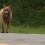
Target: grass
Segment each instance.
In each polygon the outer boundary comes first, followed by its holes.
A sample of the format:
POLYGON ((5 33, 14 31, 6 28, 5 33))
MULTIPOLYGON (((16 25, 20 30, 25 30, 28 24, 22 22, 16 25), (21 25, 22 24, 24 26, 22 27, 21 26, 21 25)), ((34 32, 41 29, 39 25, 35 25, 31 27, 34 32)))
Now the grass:
MULTIPOLYGON (((20 27, 10 26, 9 31, 11 33, 22 33, 33 34, 45 34, 45 27, 40 27, 36 28, 30 27, 32 28, 27 27, 23 28, 25 27, 20 27)), ((0 32, 2 31, 1 27, 2 28, 0 25, 0 32)))
POLYGON ((23 28, 25 27, 17 27, 11 26, 9 30, 9 32, 14 33, 25 33, 36 34, 45 34, 45 27, 40 27, 36 28, 30 27, 32 28, 27 27, 23 28))

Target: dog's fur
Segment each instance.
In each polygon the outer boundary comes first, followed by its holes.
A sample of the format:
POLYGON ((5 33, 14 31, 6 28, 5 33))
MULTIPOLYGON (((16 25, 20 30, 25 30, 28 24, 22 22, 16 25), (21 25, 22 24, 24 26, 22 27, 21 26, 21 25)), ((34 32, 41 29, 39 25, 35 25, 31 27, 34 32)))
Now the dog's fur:
POLYGON ((12 19, 12 12, 10 8, 10 6, 5 5, 7 6, 4 5, 0 12, 0 17, 2 24, 2 29, 3 27, 2 33, 8 33, 9 25, 12 19))

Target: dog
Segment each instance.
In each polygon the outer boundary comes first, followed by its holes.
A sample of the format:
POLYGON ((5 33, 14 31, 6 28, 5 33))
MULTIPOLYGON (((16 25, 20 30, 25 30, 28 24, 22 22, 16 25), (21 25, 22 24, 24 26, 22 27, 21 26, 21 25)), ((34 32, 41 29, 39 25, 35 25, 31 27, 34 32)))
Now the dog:
POLYGON ((5 5, 3 5, 3 7, 0 11, 0 17, 2 24, 2 30, 3 28, 2 33, 8 33, 9 26, 12 19, 12 11, 10 7, 11 6, 5 5))

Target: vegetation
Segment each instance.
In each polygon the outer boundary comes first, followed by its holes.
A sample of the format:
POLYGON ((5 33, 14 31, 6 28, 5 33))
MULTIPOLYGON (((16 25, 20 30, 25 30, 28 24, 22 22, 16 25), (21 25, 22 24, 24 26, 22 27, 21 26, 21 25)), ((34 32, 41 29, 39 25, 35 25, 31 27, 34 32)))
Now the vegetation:
MULTIPOLYGON (((10 26, 9 31, 11 33, 21 33, 32 34, 45 34, 45 27, 37 27, 39 28, 35 27, 37 28, 31 27, 24 27, 26 28, 19 26, 20 27, 10 26)), ((2 27, 0 25, 0 34, 2 31, 2 27)))
POLYGON ((23 25, 26 26, 36 27, 42 25, 40 26, 44 26, 45 24, 45 0, 0 0, 0 8, 1 8, 3 4, 10 4, 13 12, 13 16, 12 25, 17 26, 23 25))
MULTIPOLYGON (((16 27, 20 26, 25 27, 29 26, 30 27, 36 27, 44 26, 45 28, 45 0, 0 0, 0 10, 2 8, 3 4, 10 4, 12 9, 13 15, 12 24, 10 25, 14 26, 12 28, 16 27)), ((33 29, 28 28, 31 29, 29 31, 33 29)), ((43 30, 42 27, 41 30, 43 30)), ((38 30, 37 28, 35 29, 38 30)), ((16 29, 17 29, 18 28, 16 28, 16 29)), ((31 33, 31 32, 30 31, 30 33, 31 33)))
POLYGON ((17 27, 11 26, 9 30, 10 33, 21 33, 32 34, 45 34, 45 27, 40 27, 36 28, 32 27, 24 27, 26 28, 22 27, 17 27))

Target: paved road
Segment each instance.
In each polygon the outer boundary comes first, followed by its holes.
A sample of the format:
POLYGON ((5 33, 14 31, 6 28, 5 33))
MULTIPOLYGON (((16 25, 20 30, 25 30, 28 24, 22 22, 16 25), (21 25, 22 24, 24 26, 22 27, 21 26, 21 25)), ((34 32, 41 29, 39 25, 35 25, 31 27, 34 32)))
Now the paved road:
POLYGON ((6 44, 11 45, 45 45, 45 34, 23 34, 11 33, 3 33, 5 34, 1 33, 0 34, 0 45, 8 45, 6 44))

